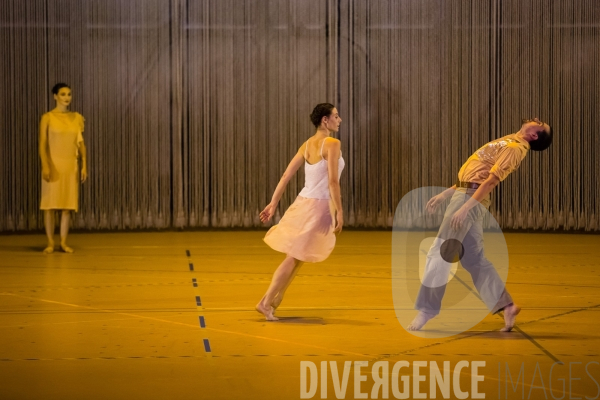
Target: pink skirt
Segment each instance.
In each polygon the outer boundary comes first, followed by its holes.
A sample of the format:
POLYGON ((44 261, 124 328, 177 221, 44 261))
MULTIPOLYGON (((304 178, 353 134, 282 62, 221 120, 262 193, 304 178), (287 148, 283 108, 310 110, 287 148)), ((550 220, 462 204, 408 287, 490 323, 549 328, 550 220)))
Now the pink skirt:
POLYGON ((287 210, 279 222, 268 231, 263 240, 273 249, 305 262, 319 262, 325 260, 331 253, 335 245, 336 237, 333 231, 334 227, 330 204, 330 200, 315 199, 298 196, 294 202, 287 210))

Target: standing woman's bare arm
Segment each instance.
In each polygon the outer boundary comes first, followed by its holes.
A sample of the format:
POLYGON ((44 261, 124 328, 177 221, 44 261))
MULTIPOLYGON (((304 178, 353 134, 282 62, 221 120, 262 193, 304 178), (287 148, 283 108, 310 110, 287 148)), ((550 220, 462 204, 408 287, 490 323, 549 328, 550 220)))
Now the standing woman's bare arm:
POLYGON ((338 139, 330 138, 326 140, 326 150, 328 166, 328 176, 330 195, 336 210, 336 219, 337 223, 334 230, 335 234, 341 232, 344 220, 343 219, 343 213, 341 196, 341 192, 338 175, 339 160, 341 152, 341 143, 338 139))
POLYGON ((84 130, 85 120, 81 114, 77 113, 76 114, 79 119, 81 130, 77 139, 79 148, 79 154, 81 158, 81 183, 85 182, 88 176, 87 163, 87 151, 84 140, 82 134, 84 130))
POLYGON ((304 163, 304 151, 306 144, 305 142, 300 148, 289 164, 281 178, 275 190, 270 203, 265 208, 260 214, 260 218, 261 222, 266 222, 271 219, 288 183, 297 171, 304 163))
POLYGON ((50 182, 50 162, 48 152, 48 136, 47 134, 49 121, 48 123, 49 118, 45 113, 40 120, 39 131, 39 137, 38 152, 41 160, 42 172, 42 176, 45 181, 50 182))
POLYGON ((81 158, 81 183, 85 182, 88 176, 87 167, 87 150, 84 143, 85 142, 81 142, 79 149, 80 154, 81 158))

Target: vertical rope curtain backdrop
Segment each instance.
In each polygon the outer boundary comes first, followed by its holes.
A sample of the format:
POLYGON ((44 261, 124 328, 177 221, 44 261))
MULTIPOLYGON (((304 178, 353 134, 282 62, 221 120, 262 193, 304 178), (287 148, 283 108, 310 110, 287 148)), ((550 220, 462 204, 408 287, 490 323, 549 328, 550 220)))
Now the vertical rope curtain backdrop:
MULTIPOLYGON (((331 0, 127 0, 1 0, 0 5, 0 79, 2 83, 0 170, 1 181, 0 231, 41 229, 43 223, 39 209, 41 175, 37 151, 39 117, 55 105, 48 89, 59 80, 71 84, 74 98, 71 108, 85 116, 90 177, 81 190, 80 210, 73 222, 75 227, 89 229, 126 229, 180 227, 259 227, 258 212, 266 205, 291 156, 314 131, 308 116, 315 104, 327 101, 336 104, 344 121, 339 136, 348 166, 342 175, 342 193, 348 225, 359 227, 390 227, 397 202, 410 190, 423 186, 451 186, 463 161, 484 142, 517 131, 522 117, 538 117, 551 123, 555 132, 554 146, 544 153, 531 152, 520 168, 496 190, 491 210, 504 228, 600 230, 600 211, 598 94, 600 90, 600 7, 595 0, 563 1, 331 0)), ((302 172, 291 182, 277 212, 284 212, 302 186, 302 172)))

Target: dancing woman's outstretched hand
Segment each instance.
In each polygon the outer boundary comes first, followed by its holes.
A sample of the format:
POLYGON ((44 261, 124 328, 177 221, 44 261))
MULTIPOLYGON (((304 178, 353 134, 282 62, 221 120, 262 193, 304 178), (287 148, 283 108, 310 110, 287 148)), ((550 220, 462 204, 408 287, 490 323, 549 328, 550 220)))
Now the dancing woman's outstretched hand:
POLYGON ((277 205, 269 204, 264 208, 264 209, 261 213, 260 211, 259 217, 262 223, 266 223, 267 222, 271 219, 275 212, 276 208, 277 205))

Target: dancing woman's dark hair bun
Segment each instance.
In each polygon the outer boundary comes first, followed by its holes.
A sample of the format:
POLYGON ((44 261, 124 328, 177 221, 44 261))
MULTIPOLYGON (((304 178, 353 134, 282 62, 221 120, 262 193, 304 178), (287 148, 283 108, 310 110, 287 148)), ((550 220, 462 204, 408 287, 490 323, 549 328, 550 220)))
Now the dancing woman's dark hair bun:
POLYGON ((310 116, 312 122, 314 126, 318 128, 320 125, 323 117, 330 116, 332 111, 335 107, 329 103, 323 103, 316 105, 310 116))

